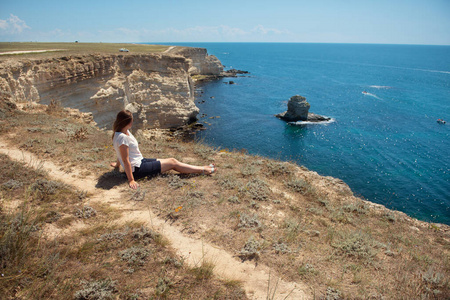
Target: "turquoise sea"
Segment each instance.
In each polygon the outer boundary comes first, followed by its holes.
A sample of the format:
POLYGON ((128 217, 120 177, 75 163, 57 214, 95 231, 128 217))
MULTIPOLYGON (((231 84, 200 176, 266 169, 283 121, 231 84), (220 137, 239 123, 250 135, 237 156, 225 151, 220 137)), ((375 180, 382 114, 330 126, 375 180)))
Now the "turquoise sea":
POLYGON ((202 114, 208 115, 199 121, 211 124, 197 136, 210 145, 232 149, 246 149, 250 153, 283 160, 291 160, 323 175, 341 178, 351 187, 355 194, 422 220, 450 224, 450 46, 347 44, 247 43, 187 43, 173 44, 207 48, 209 54, 217 56, 226 67, 249 71, 250 74, 236 78, 226 78, 201 85, 197 94, 197 102, 202 114), (277 119, 274 115, 286 110, 288 98, 297 94, 304 96, 311 105, 310 111, 334 118, 335 122, 324 125, 309 125, 294 126, 277 119), (436 122, 438 118, 449 121, 445 126, 436 122), (235 81, 234 85, 224 84, 231 80, 235 81))

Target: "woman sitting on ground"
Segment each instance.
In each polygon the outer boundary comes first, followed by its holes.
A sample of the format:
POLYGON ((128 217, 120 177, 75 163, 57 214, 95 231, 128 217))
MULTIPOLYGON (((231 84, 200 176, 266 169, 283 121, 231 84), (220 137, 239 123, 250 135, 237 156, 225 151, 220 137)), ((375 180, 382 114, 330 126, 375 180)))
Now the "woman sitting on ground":
POLYGON ((211 164, 208 166, 195 166, 179 162, 179 161, 174 158, 160 159, 147 159, 143 157, 138 147, 138 142, 129 130, 132 126, 133 122, 133 117, 131 111, 123 110, 118 113, 113 126, 113 144, 117 157, 117 162, 110 163, 112 167, 117 168, 121 165, 124 169, 128 179, 130 188, 136 189, 139 185, 135 180, 148 176, 152 176, 171 170, 186 174, 196 173, 207 174, 211 174, 215 172, 215 165, 211 164))

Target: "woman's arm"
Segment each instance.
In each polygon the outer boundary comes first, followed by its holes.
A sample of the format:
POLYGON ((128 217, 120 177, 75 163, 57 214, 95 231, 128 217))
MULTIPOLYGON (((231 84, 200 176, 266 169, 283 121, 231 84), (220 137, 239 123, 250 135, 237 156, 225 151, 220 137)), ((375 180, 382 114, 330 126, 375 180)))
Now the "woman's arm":
POLYGON ((135 189, 139 186, 137 182, 135 181, 133 176, 131 162, 130 164, 129 157, 129 150, 128 146, 122 144, 119 148, 121 156, 124 166, 125 172, 127 176, 129 182, 129 186, 134 189, 135 189))

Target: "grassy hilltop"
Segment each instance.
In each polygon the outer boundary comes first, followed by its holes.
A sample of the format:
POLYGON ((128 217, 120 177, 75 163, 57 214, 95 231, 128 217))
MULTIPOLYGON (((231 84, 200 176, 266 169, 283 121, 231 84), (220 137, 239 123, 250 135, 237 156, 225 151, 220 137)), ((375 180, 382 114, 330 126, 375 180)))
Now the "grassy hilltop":
MULTIPOLYGON (((284 282, 297 282, 311 299, 446 299, 450 298, 450 231, 448 226, 422 222, 356 197, 342 181, 329 177, 323 177, 296 164, 247 154, 243 151, 213 148, 200 142, 186 141, 172 132, 161 130, 136 132, 144 157, 174 157, 181 161, 198 165, 214 162, 220 169, 214 176, 197 175, 185 176, 173 172, 140 181, 140 191, 129 190, 125 174, 111 170, 108 164, 116 159, 110 133, 84 123, 55 102, 48 106, 29 103, 14 104, 0 100, 0 228, 0 294, 12 299, 247 299, 248 293, 246 281, 224 276, 215 271, 220 257, 193 265, 186 263, 187 259, 162 231, 153 225, 154 216, 172 226, 189 238, 228 251, 236 260, 255 265, 255 271, 266 265, 274 277, 281 277, 284 282), (28 163, 8 153, 14 149, 34 154, 38 159, 28 163), (96 187, 86 192, 78 180, 92 180, 96 187), (50 172, 45 172, 41 164, 55 165, 50 172)), ((267 299, 285 299, 278 295, 276 284, 268 282, 267 299)))

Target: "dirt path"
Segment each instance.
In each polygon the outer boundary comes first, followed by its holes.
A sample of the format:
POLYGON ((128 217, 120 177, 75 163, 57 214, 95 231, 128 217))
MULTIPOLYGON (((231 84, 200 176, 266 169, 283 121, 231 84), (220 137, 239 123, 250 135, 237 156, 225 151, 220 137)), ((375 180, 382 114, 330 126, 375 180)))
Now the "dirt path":
POLYGON ((5 55, 20 54, 37 53, 52 52, 59 51, 63 51, 66 49, 49 49, 47 50, 36 50, 20 51, 16 51, 0 52, 0 55, 5 55))
POLYGON ((8 145, 5 141, 0 138, 0 153, 7 154, 12 160, 23 161, 32 167, 40 166, 53 178, 73 186, 78 189, 89 192, 91 201, 96 202, 108 203, 112 206, 126 210, 119 222, 132 221, 142 221, 165 236, 170 242, 172 247, 177 250, 178 254, 185 258, 185 262, 192 266, 197 266, 205 259, 214 263, 215 267, 214 271, 216 276, 224 278, 242 281, 244 289, 250 299, 310 299, 310 295, 305 292, 309 288, 301 283, 287 282, 270 275, 270 284, 271 296, 274 291, 275 297, 268 296, 268 288, 270 269, 262 264, 256 265, 252 262, 242 262, 227 251, 203 241, 186 236, 180 232, 178 228, 167 223, 162 219, 158 217, 149 209, 143 210, 142 207, 137 207, 136 202, 125 199, 120 192, 129 188, 124 185, 108 190, 99 189, 95 187, 97 179, 92 176, 83 176, 76 170, 70 173, 65 172, 51 161, 39 159, 33 154, 8 145))
POLYGON ((162 53, 169 53, 172 49, 176 48, 176 46, 171 46, 162 53))

